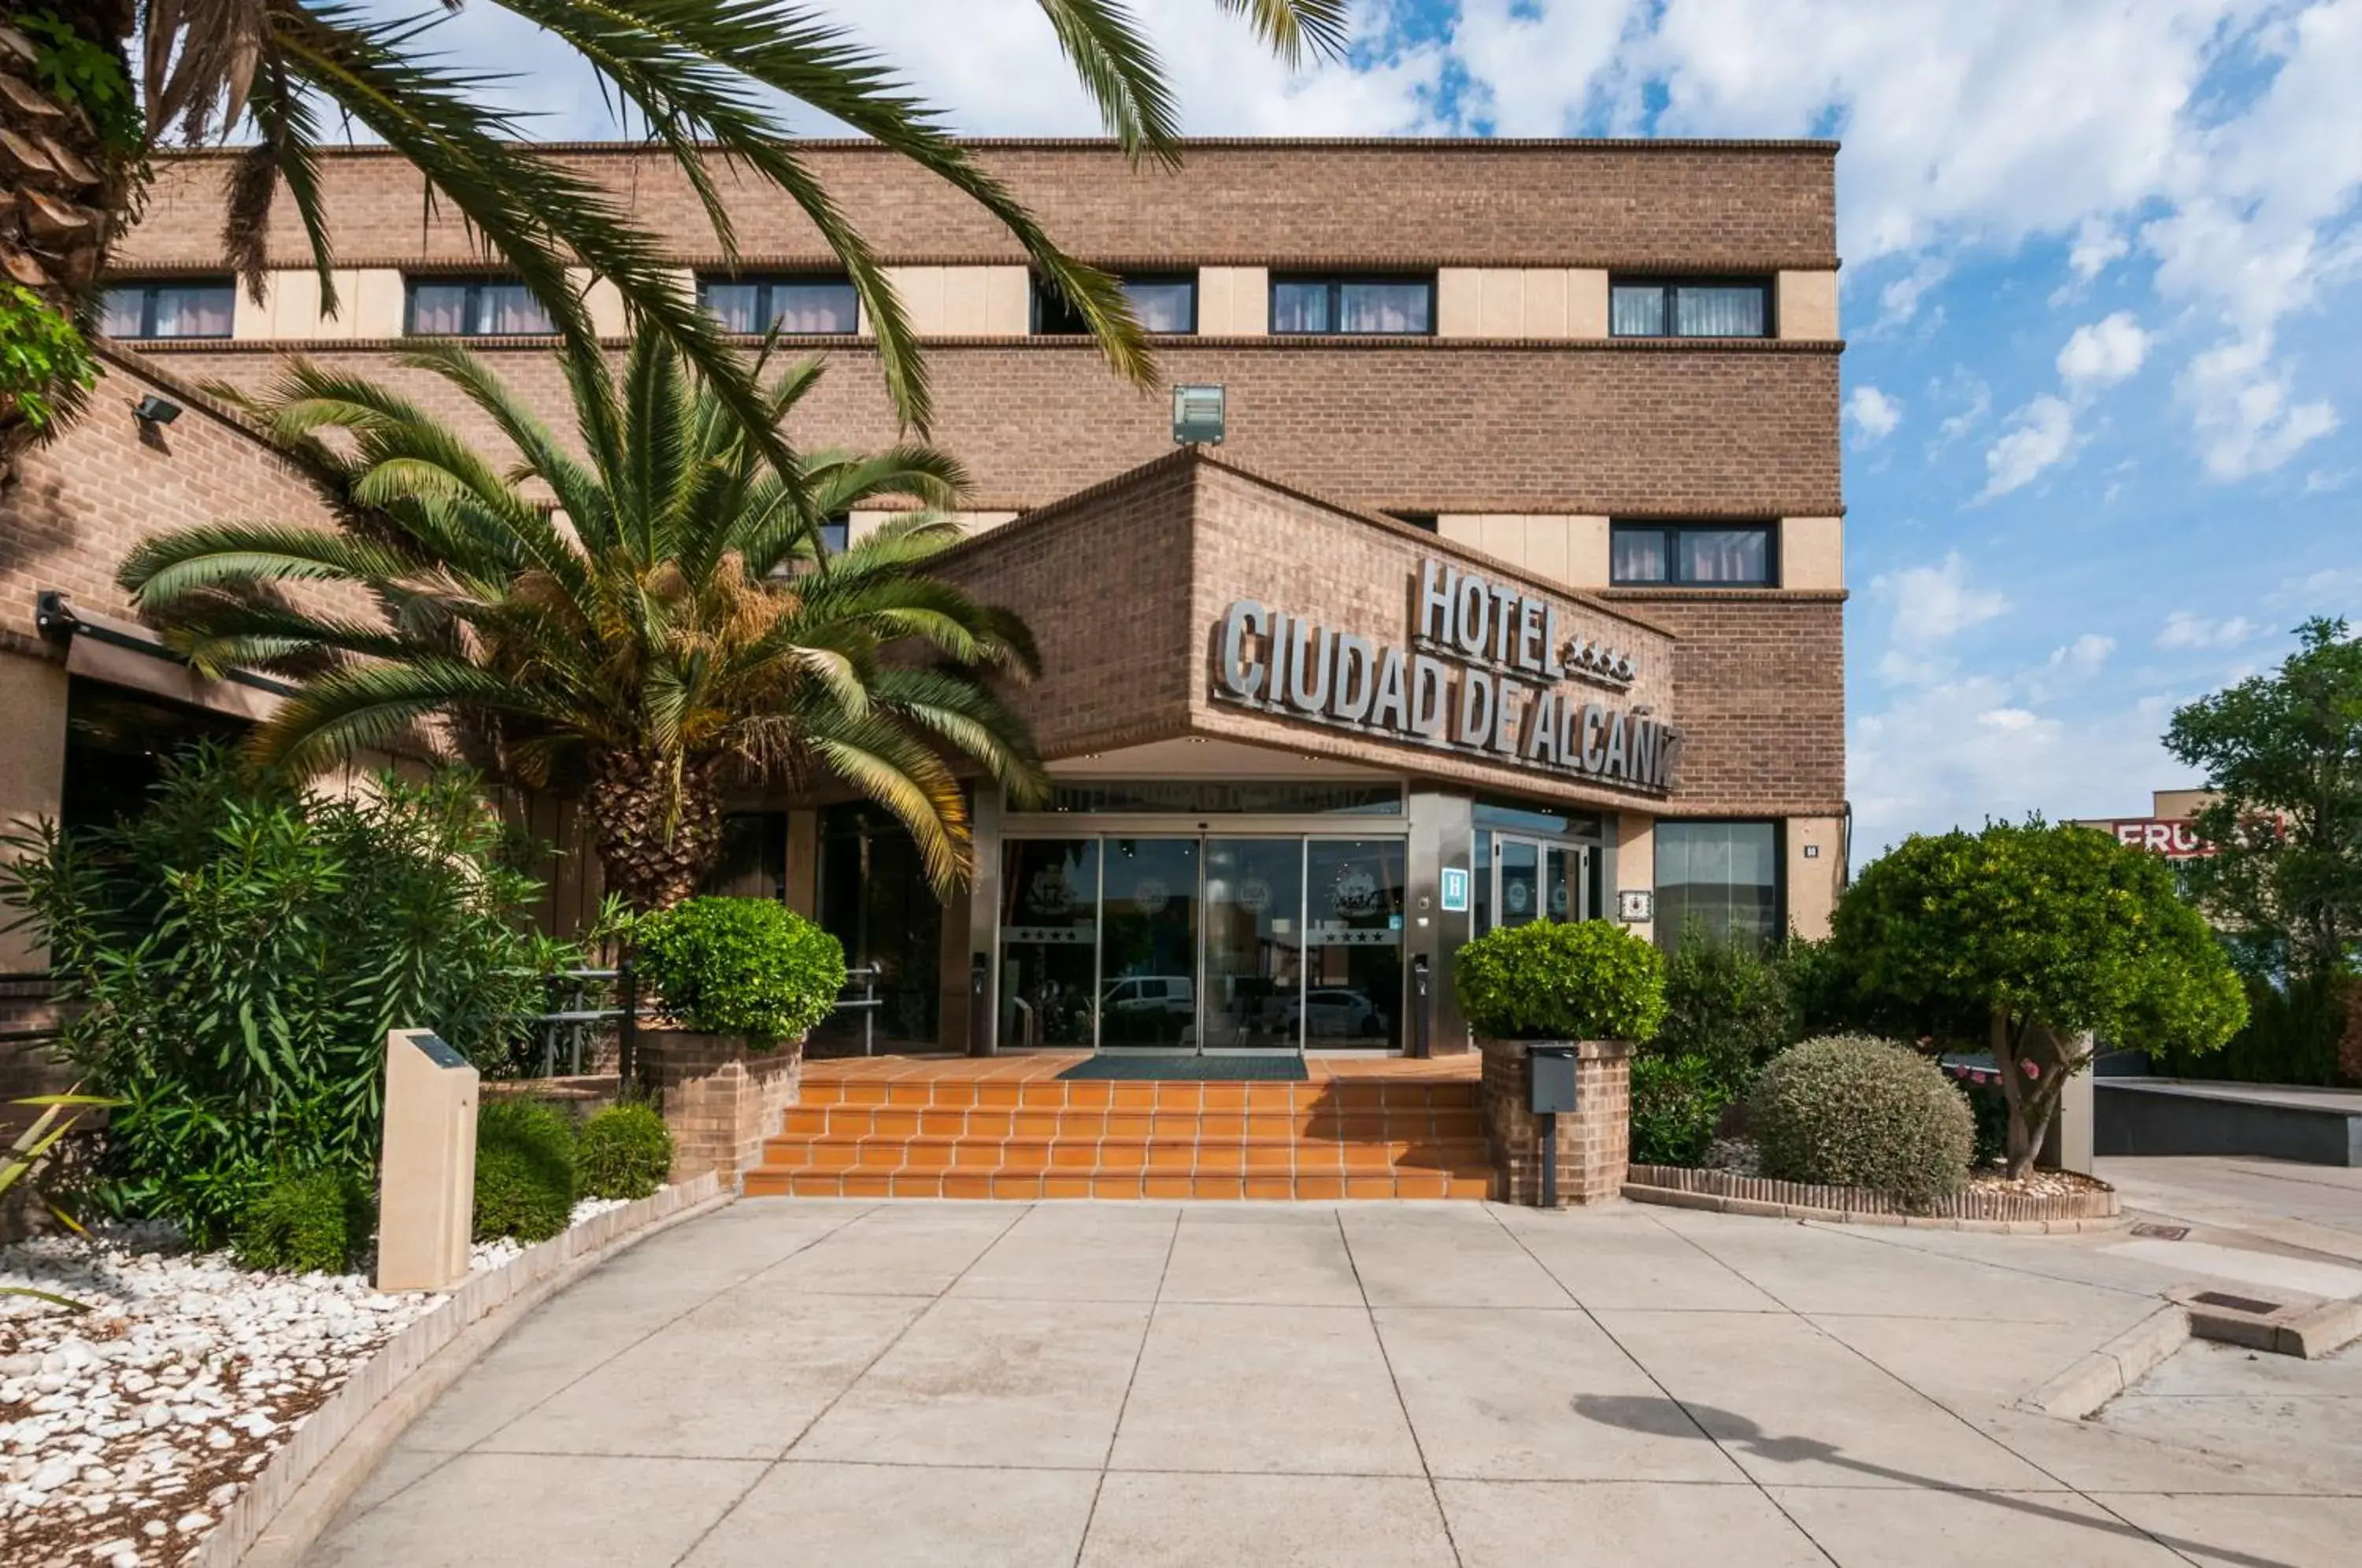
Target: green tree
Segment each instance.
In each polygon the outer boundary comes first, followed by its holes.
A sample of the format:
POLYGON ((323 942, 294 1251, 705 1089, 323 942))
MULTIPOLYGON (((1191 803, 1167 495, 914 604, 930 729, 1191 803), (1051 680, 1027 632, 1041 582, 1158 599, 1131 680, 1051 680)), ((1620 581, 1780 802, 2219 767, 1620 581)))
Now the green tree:
MULTIPOLYGON (((938 888, 957 886, 967 870, 968 819, 955 762, 973 763, 1024 801, 1042 786, 1031 735, 985 679, 1031 675, 1037 660, 1027 627, 921 569, 961 536, 938 513, 910 513, 824 561, 802 525, 799 495, 830 513, 889 495, 950 501, 965 481, 957 464, 926 446, 800 456, 792 484, 773 472, 720 396, 651 325, 635 337, 619 383, 597 351, 566 359, 579 458, 476 355, 454 345, 425 347, 401 357, 456 387, 523 457, 515 465, 485 454, 388 387, 296 361, 250 411, 317 470, 345 525, 335 532, 245 521, 197 526, 143 543, 123 567, 122 580, 200 668, 275 667, 304 683, 254 737, 259 756, 305 772, 441 718, 471 759, 504 777, 582 790, 608 889, 637 910, 663 908, 691 893, 718 850, 724 778, 842 781, 891 811, 911 830, 938 888), (278 591, 304 584, 362 590, 376 613, 297 609, 278 591), (934 663, 884 656, 894 644, 933 650, 934 663)), ((783 421, 821 374, 807 359, 762 384, 762 423, 783 421)))
MULTIPOLYGON (((242 132, 254 139, 230 172, 224 245, 259 299, 271 210, 283 193, 300 219, 331 309, 334 259, 318 157, 325 136, 355 126, 402 153, 424 176, 428 201, 452 211, 541 299, 573 353, 592 352, 597 332, 567 267, 589 267, 696 365, 784 470, 789 454, 774 432, 756 425, 759 400, 714 326, 668 267, 663 240, 632 220, 626 202, 529 141, 530 122, 486 102, 504 78, 447 59, 432 8, 382 14, 343 0, 53 0, 10 10, 0 28, 0 160, 19 199, 0 205, 0 271, 33 293, 50 326, 93 331, 109 250, 136 218, 150 151, 175 132, 190 141, 242 132)), ((727 254, 735 241, 721 167, 745 171, 792 201, 844 265, 872 324, 888 383, 905 418, 925 428, 927 384, 908 322, 867 243, 813 175, 768 103, 783 96, 833 118, 969 195, 1021 243, 1036 269, 1091 327, 1118 370, 1139 381, 1150 376, 1144 339, 1114 279, 1067 259, 1006 185, 947 137, 933 112, 840 26, 781 0, 497 0, 502 7, 563 42, 598 72, 610 103, 677 159, 727 254)), ((1038 0, 1077 76, 1130 155, 1174 160, 1178 116, 1152 44, 1124 0, 1038 0)), ((1288 61, 1343 48, 1347 0, 1218 0, 1288 61)), ((74 405, 77 357, 61 352, 47 383, 0 381, 0 475, 48 420, 42 409, 74 405)))
POLYGON ((2199 815, 2195 832, 2216 848, 2213 856, 2186 864, 2187 886, 2203 907, 2235 934, 2252 968, 2271 981, 2329 982, 2349 971, 2362 944, 2362 638, 2350 637, 2345 621, 2315 618, 2297 629, 2301 646, 2280 667, 2177 710, 2164 742, 2179 761, 2202 769, 2218 800, 2199 815))
POLYGON ((1982 832, 1913 836, 1866 868, 1840 900, 1833 922, 1834 957, 1863 1011, 1914 1035, 1993 1045, 2009 1113, 2008 1170, 2023 1176, 2041 1146, 2065 1081, 2089 1066, 2092 1053, 2071 1043, 2087 1032, 2115 1043, 2189 1050, 2218 1048, 2244 1021, 2246 1003, 2236 976, 2202 914, 2180 895, 2168 865, 2094 830, 2036 820, 1989 823, 1982 832))

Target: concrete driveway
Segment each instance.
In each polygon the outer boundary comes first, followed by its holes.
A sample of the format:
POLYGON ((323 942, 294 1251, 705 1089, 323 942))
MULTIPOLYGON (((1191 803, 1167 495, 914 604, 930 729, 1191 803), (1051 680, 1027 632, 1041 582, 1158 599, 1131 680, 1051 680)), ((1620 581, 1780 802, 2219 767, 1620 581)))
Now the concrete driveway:
POLYGON ((2123 1237, 2022 1238, 1802 1225, 1629 1207, 1562 1215, 1476 1205, 1017 1204, 751 1200, 657 1237, 612 1261, 521 1324, 414 1428, 309 1559, 316 1566, 576 1563, 782 1568, 801 1564, 1597 1564, 2018 1563, 2306 1565, 2352 1562, 2362 1513, 2362 1364, 2314 1364, 2345 1379, 2302 1419, 2229 1409, 2222 1377, 2200 1378, 2131 1430, 2019 1412, 2014 1398, 2155 1309, 2158 1289, 2194 1277, 2179 1258, 2122 1253, 2123 1237))

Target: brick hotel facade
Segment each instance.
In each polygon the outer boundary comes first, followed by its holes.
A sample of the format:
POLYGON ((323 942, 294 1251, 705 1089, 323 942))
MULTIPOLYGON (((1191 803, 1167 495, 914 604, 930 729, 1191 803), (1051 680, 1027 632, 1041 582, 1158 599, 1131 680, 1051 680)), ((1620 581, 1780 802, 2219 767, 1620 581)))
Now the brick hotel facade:
MULTIPOLYGON (((1044 1045, 1388 1053, 1460 1049, 1446 979, 1456 945, 1493 923, 1603 916, 1670 939, 1690 917, 1743 930, 1821 932, 1844 874, 1843 569, 1833 143, 1198 141, 1178 172, 1133 171, 1104 142, 977 143, 1067 250, 1124 277, 1172 385, 1222 388, 1222 443, 1175 448, 1171 400, 1122 384, 1035 288, 1019 249, 964 199, 868 146, 811 143, 809 159, 885 258, 927 348, 938 412, 933 433, 974 475, 966 542, 942 569, 1035 626, 1046 673, 1019 695, 1057 783, 1048 807, 1021 813, 979 790, 974 892, 946 910, 924 892, 907 839, 872 807, 750 792, 734 801, 721 886, 806 908, 885 973, 885 1036, 981 1050, 1044 1045)), ((303 236, 281 203, 262 304, 230 288, 219 241, 224 157, 166 159, 142 223, 116 254, 107 378, 85 417, 0 496, 0 688, 15 723, 0 761, 0 815, 91 818, 118 808, 160 740, 242 724, 274 701, 268 681, 203 684, 160 656, 111 581, 125 548, 144 533, 226 515, 325 519, 302 478, 193 387, 264 384, 285 352, 398 382, 469 425, 443 385, 392 363, 406 337, 462 334, 555 415, 564 393, 533 303, 483 265, 457 221, 427 213, 416 174, 384 152, 334 152, 324 166, 343 311, 324 319, 303 236), (122 405, 154 392, 187 411, 168 427, 139 425, 122 405)), ((813 232, 778 193, 738 185, 734 271, 677 170, 645 149, 584 145, 565 154, 623 195, 727 322, 752 329, 778 320, 830 365, 790 434, 805 446, 876 446, 898 435, 857 308, 813 232)), ((562 927, 595 900, 595 867, 561 856, 549 914, 562 927)), ((532 801, 533 825, 562 845, 579 837, 569 802, 532 801)), ((624 330, 611 292, 583 279, 604 327, 624 330)))

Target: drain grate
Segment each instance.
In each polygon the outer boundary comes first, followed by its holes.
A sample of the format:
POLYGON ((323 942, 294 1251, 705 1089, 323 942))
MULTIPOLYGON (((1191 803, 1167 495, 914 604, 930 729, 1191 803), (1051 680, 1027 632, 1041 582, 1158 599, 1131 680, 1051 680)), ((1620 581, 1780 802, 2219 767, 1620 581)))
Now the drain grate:
POLYGON ((2197 1303, 2255 1315, 2268 1315, 2281 1309, 2279 1303, 2213 1291, 2196 1293, 2191 1299, 2197 1303))
POLYGON ((2134 1237, 2180 1242, 2189 1235, 2190 1227, 2143 1222, 2132 1225, 2130 1232, 2134 1237))

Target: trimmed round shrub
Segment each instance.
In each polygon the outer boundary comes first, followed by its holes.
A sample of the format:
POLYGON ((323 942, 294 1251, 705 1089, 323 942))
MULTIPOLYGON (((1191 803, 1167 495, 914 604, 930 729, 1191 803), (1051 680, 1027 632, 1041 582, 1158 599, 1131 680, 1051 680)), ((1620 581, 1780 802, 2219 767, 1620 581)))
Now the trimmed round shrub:
POLYGON ((1492 930, 1459 949, 1452 980, 1462 1010, 1477 1035, 1497 1039, 1646 1041, 1657 1033, 1664 1016, 1665 965, 1657 947, 1614 922, 1595 920, 1575 923, 1540 922, 1492 930))
POLYGON ((602 1110, 584 1122, 579 1133, 577 1155, 581 1194, 587 1198, 634 1200, 652 1195, 668 1178, 674 1155, 674 1141, 659 1112, 646 1104, 627 1103, 602 1110))
POLYGON ((1965 1098, 1933 1062, 1903 1045, 1867 1035, 1833 1035, 1805 1041, 1772 1060, 1757 1084, 1749 1107, 1749 1126, 1760 1147, 1761 1174, 1773 1178, 1867 1188, 1912 1203, 1926 1203, 1958 1190, 1966 1177, 1975 1138, 1974 1117, 1965 1098))
POLYGON ((741 1037, 764 1047, 800 1038, 831 1011, 846 980, 844 955, 839 942, 813 922, 768 900, 699 897, 642 917, 633 928, 637 972, 653 987, 661 1016, 696 1032, 741 1037))
POLYGON ((351 1272, 373 1235, 376 1213, 369 1186, 355 1171, 334 1167, 319 1167, 300 1172, 283 1171, 273 1176, 243 1213, 234 1239, 235 1255, 242 1267, 269 1272, 344 1274, 351 1272))
POLYGON ((1718 1076, 1715 1062, 1699 1055, 1665 1056, 1638 1055, 1630 1061, 1629 1111, 1630 1158, 1633 1163, 1695 1166, 1705 1160, 1733 1093, 1718 1076))
POLYGON ((552 1106, 524 1099, 486 1102, 480 1110, 477 1141, 473 1234, 479 1242, 511 1236, 527 1243, 546 1240, 567 1228, 577 1196, 576 1132, 569 1116, 552 1106))

